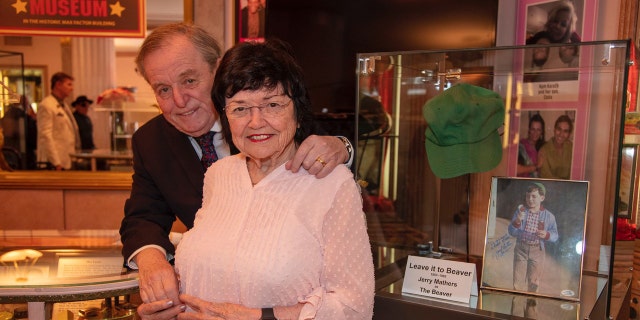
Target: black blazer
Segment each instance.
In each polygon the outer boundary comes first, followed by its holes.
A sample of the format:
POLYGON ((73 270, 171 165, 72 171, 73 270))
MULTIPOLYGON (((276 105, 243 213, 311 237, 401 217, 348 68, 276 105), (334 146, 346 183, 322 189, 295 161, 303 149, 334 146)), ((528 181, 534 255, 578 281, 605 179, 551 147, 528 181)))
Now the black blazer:
POLYGON ((126 260, 136 250, 146 245, 154 244, 163 247, 168 253, 173 254, 175 249, 168 236, 176 217, 182 221, 187 228, 192 228, 197 210, 201 207, 202 201, 204 172, 197 154, 187 136, 168 123, 160 114, 138 129, 132 137, 133 161, 133 182, 130 197, 126 200, 124 210, 125 215, 121 224, 120 233, 123 244, 122 253, 126 260))

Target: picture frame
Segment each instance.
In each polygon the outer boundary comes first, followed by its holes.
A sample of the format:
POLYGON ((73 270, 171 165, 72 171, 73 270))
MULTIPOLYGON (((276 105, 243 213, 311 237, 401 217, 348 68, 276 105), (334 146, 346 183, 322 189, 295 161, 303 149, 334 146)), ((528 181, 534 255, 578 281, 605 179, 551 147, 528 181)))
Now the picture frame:
POLYGON ((486 289, 573 301, 579 301, 580 297, 586 217, 588 204, 589 181, 497 177, 493 177, 492 182, 481 279, 481 288, 486 289))
POLYGON ((245 42, 249 41, 256 42, 263 42, 265 38, 266 13, 267 9, 267 0, 235 0, 236 14, 236 42, 245 42))
POLYGON ((618 210, 617 214, 619 218, 632 218, 636 216, 637 207, 636 200, 634 196, 636 192, 636 164, 640 145, 624 144, 622 150, 620 173, 619 197, 618 210))
MULTIPOLYGON (((518 0, 516 23, 516 45, 522 45, 527 44, 527 39, 531 39, 536 33, 543 30, 547 21, 549 13, 562 2, 567 2, 567 0, 518 0)), ((597 0, 573 0, 569 2, 573 5, 577 19, 575 25, 575 31, 578 35, 581 41, 591 41, 595 40, 597 15, 597 0)))
MULTIPOLYGON (((586 153, 586 142, 590 105, 591 76, 589 72, 582 72, 584 68, 588 68, 593 58, 594 53, 579 46, 579 42, 594 40, 597 0, 578 0, 570 1, 577 17, 575 31, 577 37, 569 37, 569 43, 550 41, 543 43, 526 43, 538 33, 552 33, 545 29, 545 25, 550 15, 555 12, 553 8, 562 7, 568 2, 564 0, 519 0, 517 8, 516 37, 517 44, 530 44, 530 48, 522 50, 520 55, 514 58, 514 68, 516 74, 522 77, 523 90, 519 98, 520 106, 510 116, 510 141, 520 141, 523 137, 517 135, 528 129, 523 127, 527 112, 545 110, 554 112, 558 110, 575 110, 572 134, 573 148, 569 180, 584 180, 586 153), (535 51, 545 49, 548 59, 541 65, 533 65, 535 51), (573 58, 566 63, 560 56, 564 49, 573 49, 573 58)), ((518 176, 518 144, 513 144, 507 149, 510 176, 518 176)), ((554 120, 546 125, 553 128, 554 120)), ((545 178, 558 178, 553 175, 545 178)))
POLYGON ((513 124, 519 128, 517 134, 520 138, 514 148, 518 153, 513 157, 517 159, 511 162, 513 167, 510 171, 514 172, 513 176, 535 178, 560 179, 569 179, 574 176, 574 168, 580 164, 576 160, 580 158, 576 155, 584 154, 584 146, 574 142, 581 139, 575 136, 575 132, 576 122, 584 120, 579 117, 578 107, 573 104, 563 104, 559 105, 544 105, 536 107, 532 106, 528 109, 524 109, 520 111, 519 123, 513 124), (569 168, 562 168, 558 166, 562 163, 556 161, 543 163, 542 159, 541 145, 553 143, 555 133, 555 123, 562 118, 569 119, 573 125, 574 129, 562 144, 569 144, 571 152, 571 163, 569 168), (535 139, 535 132, 529 132, 529 128, 533 121, 539 123, 535 127, 543 130, 540 136, 541 142, 531 142, 530 139, 535 139), (533 165, 538 167, 534 171, 530 171, 533 165), (569 177, 564 176, 567 173, 569 177))

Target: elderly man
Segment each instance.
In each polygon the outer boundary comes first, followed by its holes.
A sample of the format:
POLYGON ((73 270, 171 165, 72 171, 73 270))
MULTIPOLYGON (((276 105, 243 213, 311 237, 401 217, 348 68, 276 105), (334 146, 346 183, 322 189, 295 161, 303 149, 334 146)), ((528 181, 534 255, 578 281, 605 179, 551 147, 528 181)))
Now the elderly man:
MULTIPOLYGON (((125 205, 125 214, 120 231, 123 244, 123 254, 129 267, 139 269, 140 293, 144 304, 139 307, 138 312, 143 318, 166 319, 172 318, 185 309, 178 297, 178 285, 175 273, 169 261, 173 259, 174 245, 170 242, 168 234, 176 217, 190 229, 193 225, 194 217, 202 202, 203 179, 206 166, 217 159, 230 155, 235 150, 220 138, 221 126, 211 98, 214 76, 221 49, 216 40, 200 27, 182 23, 177 23, 158 27, 146 38, 139 51, 136 61, 138 71, 152 87, 162 113, 141 127, 134 135, 132 141, 134 169, 132 191, 125 205)), ((296 173, 301 166, 319 178, 323 178, 339 164, 352 161, 348 141, 343 138, 324 136, 311 136, 301 144, 296 155, 285 166, 296 173)))

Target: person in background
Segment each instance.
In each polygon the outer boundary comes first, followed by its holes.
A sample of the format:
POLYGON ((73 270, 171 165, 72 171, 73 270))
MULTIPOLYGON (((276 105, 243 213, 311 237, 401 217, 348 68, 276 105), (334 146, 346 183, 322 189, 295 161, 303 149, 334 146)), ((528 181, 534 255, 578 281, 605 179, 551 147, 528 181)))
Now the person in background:
POLYGON ((37 162, 44 168, 55 170, 66 170, 71 169, 72 165, 70 154, 75 152, 76 149, 80 149, 80 141, 78 127, 73 115, 70 107, 64 100, 70 96, 73 89, 73 77, 63 72, 56 72, 51 79, 51 94, 45 97, 39 104, 37 111, 37 133, 38 137, 37 150, 37 162))
POLYGON ((573 129, 573 122, 569 116, 565 115, 561 115, 557 119, 554 126, 554 136, 541 147, 538 153, 538 161, 539 175, 541 178, 560 179, 570 179, 571 171, 573 145, 570 139, 573 129))
MULTIPOLYGON (((219 134, 213 134, 212 140, 203 139, 222 129, 211 98, 214 76, 221 49, 216 40, 199 26, 183 23, 175 23, 158 27, 144 39, 136 59, 137 70, 152 87, 162 114, 148 121, 135 132, 132 141, 134 170, 131 196, 126 200, 120 233, 123 244, 122 252, 128 267, 139 270, 140 295, 144 303, 137 310, 142 318, 171 319, 186 309, 178 297, 178 283, 174 270, 169 261, 173 260, 175 247, 168 236, 174 222, 178 218, 189 229, 193 226, 195 214, 202 204, 204 168, 200 158, 215 160, 211 152, 204 153, 199 141, 206 142, 204 150, 215 149, 215 158, 222 158, 231 154, 232 150, 219 134)), ((296 172, 302 167, 317 178, 324 178, 339 164, 352 162, 351 148, 348 141, 341 137, 310 135, 299 147, 293 159, 286 164, 286 168, 296 172)))
MULTIPOLYGON (((13 169, 7 162, 2 152, 0 152, 0 171, 13 171, 13 169)), ((0 148, 1 150, 4 146, 4 138, 3 129, 4 128, 0 127, 0 148)))
POLYGON ((513 289, 521 291, 537 292, 540 285, 540 281, 543 273, 546 254, 545 245, 546 242, 556 242, 558 239, 558 232, 555 217, 551 212, 542 206, 542 202, 545 200, 546 192, 546 187, 541 183, 535 182, 530 184, 527 188, 525 196, 525 205, 518 206, 508 227, 508 234, 516 238, 514 251, 513 274, 513 289))
POLYGON ((538 177, 538 169, 537 165, 538 159, 538 151, 545 142, 545 138, 544 134, 545 130, 545 124, 543 118, 538 114, 532 115, 529 120, 528 133, 527 137, 520 140, 519 145, 517 172, 517 176, 522 177, 538 177))
POLYGON ((242 28, 241 33, 242 38, 264 38, 265 34, 265 7, 262 5, 260 0, 247 0, 247 5, 241 9, 241 24, 242 28))
POLYGON ((89 99, 85 95, 81 95, 76 98, 71 104, 74 109, 73 114, 78 126, 81 143, 81 150, 91 150, 95 149, 95 145, 93 139, 93 126, 91 118, 88 116, 88 112, 89 108, 93 101, 89 99))

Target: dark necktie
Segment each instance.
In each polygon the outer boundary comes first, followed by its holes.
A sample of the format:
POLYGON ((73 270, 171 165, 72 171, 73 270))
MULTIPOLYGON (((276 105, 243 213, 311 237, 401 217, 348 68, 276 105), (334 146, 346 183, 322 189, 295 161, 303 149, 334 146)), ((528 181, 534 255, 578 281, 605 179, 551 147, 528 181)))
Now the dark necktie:
POLYGON ((207 168, 218 159, 214 146, 213 142, 215 133, 217 132, 211 131, 201 136, 195 138, 201 148, 202 152, 201 164, 202 164, 204 170, 206 171, 207 168))

